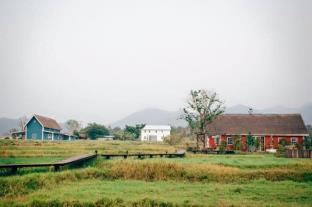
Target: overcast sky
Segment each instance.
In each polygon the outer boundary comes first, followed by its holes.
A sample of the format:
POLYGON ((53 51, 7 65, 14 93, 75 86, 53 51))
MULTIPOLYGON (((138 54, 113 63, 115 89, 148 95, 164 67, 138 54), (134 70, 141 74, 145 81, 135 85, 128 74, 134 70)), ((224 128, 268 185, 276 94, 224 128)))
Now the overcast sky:
POLYGON ((297 107, 312 101, 312 1, 294 0, 254 0, 236 1, 160 0, 154 1, 110 0, 60 1, 0 0, 0 117, 10 117, 14 118, 35 113, 53 117, 61 121, 71 118, 86 122, 93 121, 111 123, 135 111, 151 107, 174 111, 182 108, 187 95, 191 89, 203 88, 216 91, 228 106, 242 104, 258 108, 263 108, 279 105, 290 107, 297 107))

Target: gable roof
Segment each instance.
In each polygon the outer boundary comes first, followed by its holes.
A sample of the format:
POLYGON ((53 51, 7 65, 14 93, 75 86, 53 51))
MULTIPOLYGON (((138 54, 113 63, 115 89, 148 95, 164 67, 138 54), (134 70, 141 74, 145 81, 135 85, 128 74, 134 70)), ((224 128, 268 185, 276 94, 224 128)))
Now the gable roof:
POLYGON ((233 134, 231 135, 248 134, 249 132, 256 135, 269 134, 283 135, 290 134, 302 134, 307 135, 308 133, 302 118, 300 114, 223 114, 216 118, 212 123, 207 125, 208 134, 212 135, 233 134))
POLYGON ((36 115, 36 114, 32 117, 34 117, 44 126, 42 127, 48 128, 61 130, 61 128, 59 124, 58 125, 57 121, 51 118, 45 117, 40 115, 36 115))

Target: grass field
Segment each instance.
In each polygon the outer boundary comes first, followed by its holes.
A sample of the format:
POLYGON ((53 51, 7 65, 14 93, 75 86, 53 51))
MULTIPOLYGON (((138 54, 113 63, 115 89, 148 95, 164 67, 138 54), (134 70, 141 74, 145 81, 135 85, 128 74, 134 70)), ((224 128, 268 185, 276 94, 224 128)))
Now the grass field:
MULTIPOLYGON (((54 172, 48 168, 19 170, 16 176, 2 171, 0 179, 0 206, 10 206, 14 205, 27 206, 312 206, 312 159, 298 159, 278 158, 271 154, 255 153, 253 154, 217 155, 201 155, 187 154, 186 158, 164 158, 142 159, 132 158, 125 160, 116 158, 109 160, 99 158, 84 165, 89 167, 73 168, 64 168, 59 172, 54 172)), ((111 141, 107 142, 99 141, 45 142, 0 140, 0 163, 52 162, 75 155, 93 152, 97 150, 101 152, 172 152, 183 146, 174 147, 164 144, 133 142, 111 141)))

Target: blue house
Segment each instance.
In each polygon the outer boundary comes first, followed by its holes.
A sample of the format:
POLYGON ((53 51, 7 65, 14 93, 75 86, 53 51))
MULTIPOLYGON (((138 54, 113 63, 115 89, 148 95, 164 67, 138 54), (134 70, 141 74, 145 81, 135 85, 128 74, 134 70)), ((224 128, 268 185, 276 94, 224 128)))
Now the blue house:
POLYGON ((71 140, 77 138, 73 135, 67 134, 61 132, 61 128, 57 121, 51 118, 46 117, 38 115, 33 115, 33 117, 29 120, 25 126, 25 139, 31 140, 71 140))

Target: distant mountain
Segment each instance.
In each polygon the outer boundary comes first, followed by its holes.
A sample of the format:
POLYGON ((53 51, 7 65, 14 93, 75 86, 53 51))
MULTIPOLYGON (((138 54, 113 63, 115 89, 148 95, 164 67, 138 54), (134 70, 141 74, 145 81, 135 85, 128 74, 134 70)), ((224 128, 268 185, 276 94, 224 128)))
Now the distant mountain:
MULTIPOLYGON (((118 127, 123 127, 127 124, 128 125, 133 125, 141 123, 150 124, 168 124, 172 126, 186 126, 186 122, 178 119, 182 112, 180 111, 172 112, 166 111, 159 109, 146 109, 134 113, 110 125, 113 127, 120 126, 118 127)), ((303 106, 299 108, 289 108, 282 106, 278 106, 265 109, 253 109, 253 113, 298 113, 302 114, 302 116, 306 124, 312 124, 312 103, 303 106)), ((243 105, 235 105, 227 108, 225 113, 247 113, 250 107, 243 105)))
POLYGON ((147 124, 153 124, 157 125, 158 124, 163 124, 161 125, 167 124, 173 126, 186 126, 186 122, 180 119, 179 118, 182 112, 178 111, 172 112, 159 109, 151 108, 148 109, 142 110, 131 114, 124 118, 116 122, 111 124, 112 127, 117 127, 115 126, 123 127, 126 125, 133 125, 142 123, 147 124))
MULTIPOLYGON (((147 124, 160 124, 162 125, 167 124, 173 126, 186 126, 186 122, 180 119, 179 118, 182 113, 181 111, 168 111, 152 108, 142 110, 131 114, 124 118, 116 122, 111 124, 112 127, 117 127, 115 126, 123 127, 126 125, 132 125, 144 123, 147 124)), ((278 106, 265 109, 254 109, 253 112, 256 113, 300 113, 302 116, 306 124, 312 124, 312 103, 309 103, 299 108, 289 108, 281 106, 278 106)), ((7 135, 10 129, 14 128, 18 128, 18 119, 0 118, 0 135, 7 135)), ((226 109, 226 113, 248 113, 249 107, 244 105, 235 105, 226 109)), ((60 123, 63 129, 66 129, 64 123, 60 123)))
POLYGON ((16 129, 20 128, 18 126, 19 120, 17 119, 1 118, 0 119, 0 135, 8 135, 10 130, 11 129, 16 128, 16 129))
POLYGON ((301 113, 305 122, 305 123, 310 124, 312 125, 312 103, 309 103, 305 105, 301 107, 300 106, 299 113, 301 113))

